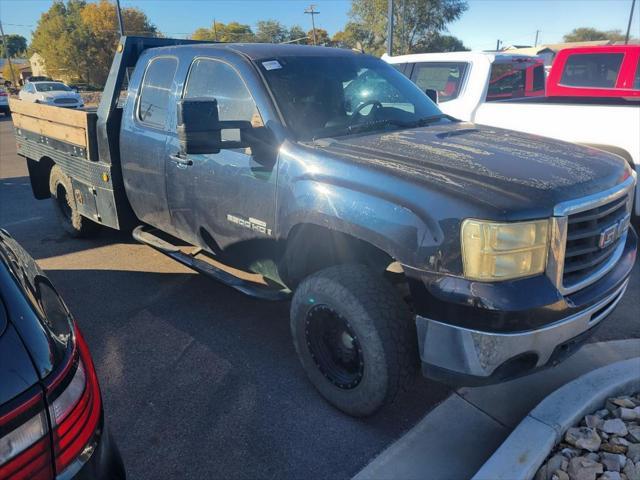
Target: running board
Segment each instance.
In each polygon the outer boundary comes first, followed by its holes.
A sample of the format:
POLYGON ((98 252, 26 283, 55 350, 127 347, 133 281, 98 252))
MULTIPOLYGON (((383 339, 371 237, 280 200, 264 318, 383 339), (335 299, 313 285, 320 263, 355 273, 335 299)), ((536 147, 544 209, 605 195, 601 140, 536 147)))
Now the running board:
POLYGON ((265 300, 278 301, 289 299, 292 294, 287 290, 279 290, 247 280, 241 278, 215 266, 210 262, 196 258, 195 255, 199 254, 200 248, 193 254, 183 252, 181 248, 155 235, 154 231, 159 232, 158 230, 148 226, 140 225, 133 230, 132 234, 134 239, 143 244, 147 245, 168 256, 182 264, 200 273, 223 283, 250 296, 265 300))

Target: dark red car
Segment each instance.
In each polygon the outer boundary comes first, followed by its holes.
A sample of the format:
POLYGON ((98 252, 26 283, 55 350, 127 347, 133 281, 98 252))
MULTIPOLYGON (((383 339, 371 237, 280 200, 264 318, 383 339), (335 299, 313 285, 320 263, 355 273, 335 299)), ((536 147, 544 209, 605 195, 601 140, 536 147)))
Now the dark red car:
POLYGON ((606 46, 593 46, 569 48, 561 50, 555 58, 547 80, 546 94, 550 97, 582 97, 623 98, 640 100, 640 45, 610 45, 606 46))
POLYGON ((0 480, 101 479, 125 479, 125 473, 120 454, 106 429, 98 380, 86 342, 64 303, 48 279, 25 250, 6 231, 0 230, 0 480))

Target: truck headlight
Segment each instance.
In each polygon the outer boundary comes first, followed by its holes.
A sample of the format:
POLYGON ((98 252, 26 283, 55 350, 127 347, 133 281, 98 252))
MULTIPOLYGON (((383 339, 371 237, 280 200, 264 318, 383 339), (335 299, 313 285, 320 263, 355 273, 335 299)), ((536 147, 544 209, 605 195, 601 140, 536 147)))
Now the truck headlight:
POLYGON ((467 219, 462 222, 461 235, 463 264, 465 277, 473 280, 490 281, 497 281, 524 277, 542 273, 546 265, 548 249, 549 221, 545 220, 513 223, 501 223, 471 219, 467 219))

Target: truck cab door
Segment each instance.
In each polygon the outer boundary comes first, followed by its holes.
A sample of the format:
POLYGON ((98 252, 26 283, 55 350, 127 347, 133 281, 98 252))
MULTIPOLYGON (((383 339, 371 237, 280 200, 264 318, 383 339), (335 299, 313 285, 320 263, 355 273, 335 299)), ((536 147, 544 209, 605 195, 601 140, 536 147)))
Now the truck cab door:
POLYGON ((167 138, 167 130, 172 121, 171 111, 174 98, 172 91, 176 74, 179 64, 177 57, 166 55, 151 58, 146 65, 144 72, 138 71, 134 74, 142 78, 135 78, 133 82, 141 82, 137 95, 129 95, 124 111, 120 139, 121 162, 127 197, 137 217, 143 222, 173 234, 167 202, 165 163, 165 153, 167 138))
MULTIPOLYGON (((177 155, 181 149, 174 128, 167 141, 166 152, 167 195, 172 224, 179 237, 216 254, 250 244, 254 254, 274 238, 273 228, 275 217, 276 176, 275 160, 270 164, 255 157, 250 149, 231 149, 212 154, 191 154, 181 157, 177 155)), ((215 98, 218 102, 219 120, 243 120, 252 122, 253 126, 262 126, 262 118, 253 97, 239 72, 228 63, 219 59, 201 57, 194 60, 189 70, 182 98, 215 98)), ((239 131, 223 130, 223 140, 239 140, 239 131)))

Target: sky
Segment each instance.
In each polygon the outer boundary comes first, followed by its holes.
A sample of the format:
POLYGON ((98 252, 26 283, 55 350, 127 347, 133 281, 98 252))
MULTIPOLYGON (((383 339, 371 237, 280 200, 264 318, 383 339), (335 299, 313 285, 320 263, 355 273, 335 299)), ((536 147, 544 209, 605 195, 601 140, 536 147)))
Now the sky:
MULTIPOLYGON (((533 45, 537 29, 539 33, 538 43, 554 43, 562 40, 562 36, 577 27, 589 26, 602 30, 626 30, 632 0, 468 0, 469 8, 459 20, 449 25, 449 32, 462 40, 466 46, 474 50, 494 49, 499 38, 503 45, 533 45)), ((303 12, 312 0, 120 0, 121 7, 136 7, 144 11, 154 24, 167 36, 184 38, 197 28, 210 26, 214 19, 221 22, 237 21, 251 25, 254 29, 257 21, 267 19, 276 19, 288 26, 298 24, 306 30, 311 28, 311 18, 303 12)), ((41 14, 50 7, 52 0, 0 0, 0 17, 6 34, 17 33, 29 38, 41 14)), ((316 16, 316 26, 327 30, 331 35, 342 29, 348 18, 351 0, 313 0, 320 14, 316 16)), ((640 1, 636 1, 634 16, 631 32, 633 36, 640 37, 640 1)))

